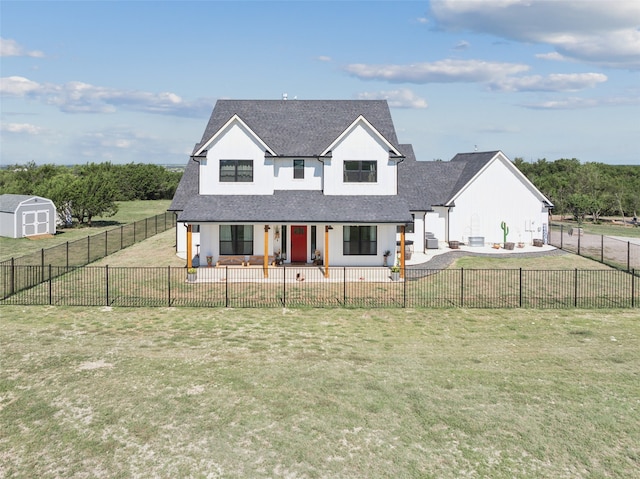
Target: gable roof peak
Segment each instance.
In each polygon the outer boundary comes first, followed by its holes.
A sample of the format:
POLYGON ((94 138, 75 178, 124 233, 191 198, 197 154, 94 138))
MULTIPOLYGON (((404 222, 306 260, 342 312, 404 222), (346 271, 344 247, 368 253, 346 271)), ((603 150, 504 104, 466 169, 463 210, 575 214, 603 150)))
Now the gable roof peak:
POLYGON ((217 100, 201 141, 196 146, 194 151, 201 149, 235 115, 253 132, 279 156, 317 156, 326 149, 355 121, 360 117, 365 118, 386 141, 397 149, 398 141, 388 105, 386 100, 217 100))

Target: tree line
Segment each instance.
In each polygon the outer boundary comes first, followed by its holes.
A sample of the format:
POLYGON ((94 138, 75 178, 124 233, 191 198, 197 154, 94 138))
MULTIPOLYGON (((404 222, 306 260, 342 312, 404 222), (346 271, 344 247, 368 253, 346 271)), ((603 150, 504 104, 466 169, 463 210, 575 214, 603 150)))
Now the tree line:
POLYGON ((592 162, 582 164, 576 159, 561 159, 550 162, 545 159, 540 159, 535 162, 529 163, 520 158, 515 158, 514 163, 542 193, 554 203, 553 213, 561 215, 570 215, 581 224, 589 216, 596 224, 604 216, 619 216, 625 221, 637 217, 640 210, 640 166, 626 165, 614 165, 592 162))
POLYGON ((62 166, 47 164, 39 166, 31 162, 24 165, 11 165, 0 170, 0 194, 17 194, 41 196, 52 200, 56 206, 60 218, 66 226, 71 226, 74 220, 78 223, 90 226, 95 216, 113 216, 118 210, 117 201, 171 199, 182 176, 182 171, 172 171, 159 165, 149 164, 134 164, 116 165, 109 163, 94 163, 72 166, 62 166))

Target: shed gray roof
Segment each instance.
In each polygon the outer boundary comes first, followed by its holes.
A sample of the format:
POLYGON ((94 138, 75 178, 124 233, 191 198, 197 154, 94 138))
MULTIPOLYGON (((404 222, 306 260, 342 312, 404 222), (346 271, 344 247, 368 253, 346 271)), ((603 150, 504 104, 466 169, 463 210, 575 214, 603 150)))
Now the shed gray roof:
POLYGON ((178 221, 185 222, 304 222, 331 223, 403 223, 411 221, 408 205, 404 199, 398 196, 353 196, 343 195, 337 196, 325 195, 320 191, 277 191, 272 195, 205 195, 195 196, 178 216, 178 221))
POLYGON ((218 100, 214 108, 201 140, 194 148, 194 153, 228 122, 236 114, 263 141, 279 156, 317 156, 327 148, 361 115, 390 143, 397 148, 398 143, 393 123, 387 102, 382 100, 218 100))
POLYGON ((2 194, 4 195, 0 195, 0 212, 14 213, 20 204, 25 201, 35 198, 40 199, 50 204, 52 203, 51 200, 34 195, 2 194))

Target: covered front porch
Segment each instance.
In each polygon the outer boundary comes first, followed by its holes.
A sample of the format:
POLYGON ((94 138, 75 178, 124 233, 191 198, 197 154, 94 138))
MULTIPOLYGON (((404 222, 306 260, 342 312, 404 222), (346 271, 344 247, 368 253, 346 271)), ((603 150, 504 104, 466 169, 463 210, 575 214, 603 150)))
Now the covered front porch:
POLYGON ((280 266, 318 266, 323 272, 324 278, 329 278, 332 267, 377 267, 389 271, 386 266, 398 266, 403 273, 405 264, 405 226, 394 224, 331 224, 321 223, 242 224, 198 223, 200 244, 193 245, 193 231, 196 224, 187 223, 187 268, 198 266, 212 268, 216 266, 262 267, 264 278, 269 278, 272 270, 280 266), (395 238, 398 225, 400 230, 399 241, 395 238))

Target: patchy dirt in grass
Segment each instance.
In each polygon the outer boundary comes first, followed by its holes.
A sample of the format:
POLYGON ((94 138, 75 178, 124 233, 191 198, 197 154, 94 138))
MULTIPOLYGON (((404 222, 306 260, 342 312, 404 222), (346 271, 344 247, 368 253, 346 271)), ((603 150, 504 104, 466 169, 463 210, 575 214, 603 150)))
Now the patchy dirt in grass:
POLYGON ((113 364, 105 362, 105 361, 101 359, 101 360, 89 362, 85 362, 80 364, 77 369, 81 371, 87 370, 91 370, 105 368, 113 368, 113 364))

